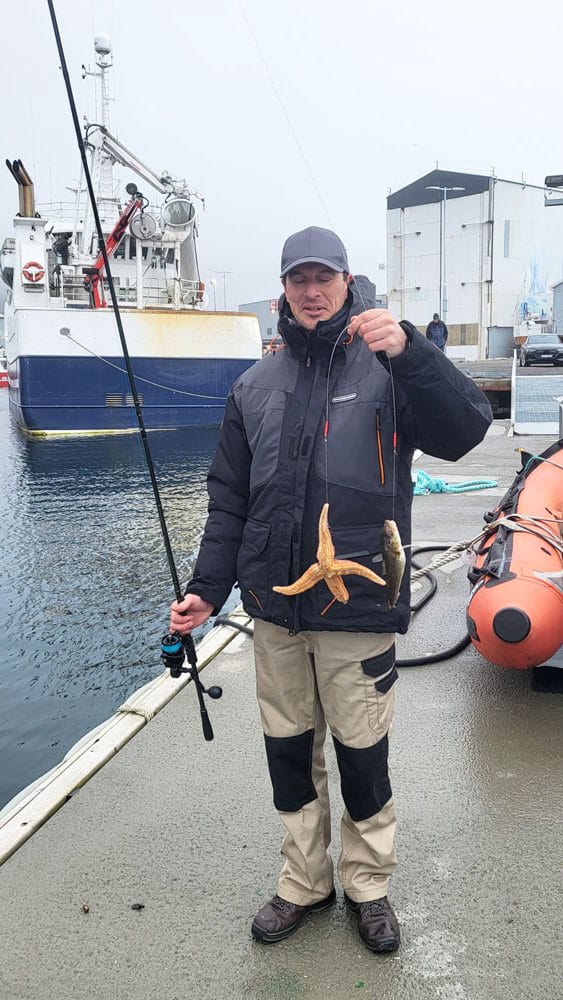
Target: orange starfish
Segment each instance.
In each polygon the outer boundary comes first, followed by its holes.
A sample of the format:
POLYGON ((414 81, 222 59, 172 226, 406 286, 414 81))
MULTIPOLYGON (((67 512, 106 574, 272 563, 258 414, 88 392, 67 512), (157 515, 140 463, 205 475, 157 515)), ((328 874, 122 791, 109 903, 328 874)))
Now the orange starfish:
POLYGON ((273 586, 274 591, 288 596, 292 596, 310 589, 324 579, 334 598, 342 603, 347 603, 349 599, 349 594, 342 578, 345 575, 358 575, 366 578, 384 587, 386 582, 374 572, 360 564, 347 560, 339 560, 335 558, 335 550, 328 524, 328 516, 329 504, 325 503, 322 509, 319 520, 319 542, 317 552, 317 562, 310 566, 302 576, 292 584, 287 586, 273 586))

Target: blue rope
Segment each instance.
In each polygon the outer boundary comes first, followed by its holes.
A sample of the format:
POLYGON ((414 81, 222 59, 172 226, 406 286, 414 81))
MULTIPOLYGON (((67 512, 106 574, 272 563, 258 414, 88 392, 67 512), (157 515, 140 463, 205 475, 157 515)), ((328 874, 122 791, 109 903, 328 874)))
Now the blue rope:
POLYGON ((497 486, 497 481, 493 479, 475 479, 459 484, 448 484, 444 479, 438 478, 434 478, 422 470, 416 469, 416 480, 413 491, 414 495, 427 495, 433 493, 462 493, 475 490, 492 488, 497 486))

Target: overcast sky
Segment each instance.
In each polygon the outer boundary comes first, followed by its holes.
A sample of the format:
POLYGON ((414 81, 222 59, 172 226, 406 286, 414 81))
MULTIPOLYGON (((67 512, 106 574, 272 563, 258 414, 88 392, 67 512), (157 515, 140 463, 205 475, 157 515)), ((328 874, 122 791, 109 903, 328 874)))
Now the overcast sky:
MULTIPOLYGON (((92 80, 81 80, 81 63, 93 63, 93 33, 111 32, 114 46, 112 126, 121 139, 157 172, 165 168, 205 194, 206 210, 200 219, 199 260, 203 279, 209 281, 215 271, 228 270, 227 307, 277 294, 281 243, 289 233, 312 224, 336 228, 347 246, 352 270, 370 274, 384 291, 384 274, 376 266, 385 260, 385 196, 435 167, 488 174, 493 165, 498 176, 541 184, 547 173, 563 172, 561 53, 563 4, 538 0, 534 3, 475 0, 469 6, 434 0, 382 3, 371 0, 181 0, 56 0, 56 9, 80 114, 95 120, 92 80), (249 19, 328 212, 323 208, 255 45, 241 6, 249 19)), ((70 197, 64 186, 77 182, 79 158, 45 0, 2 5, 2 158, 21 158, 35 180, 37 202, 70 197)), ((11 219, 18 206, 16 184, 4 167, 0 172, 0 239, 11 234, 11 219)), ((217 307, 222 308, 222 277, 219 281, 217 307)))

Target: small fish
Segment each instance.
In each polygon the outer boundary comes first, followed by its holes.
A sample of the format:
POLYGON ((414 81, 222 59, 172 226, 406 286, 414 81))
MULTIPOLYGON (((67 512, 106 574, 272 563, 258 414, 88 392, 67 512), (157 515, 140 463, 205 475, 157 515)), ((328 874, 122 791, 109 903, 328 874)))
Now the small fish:
POLYGON ((397 526, 394 520, 384 520, 382 536, 382 552, 386 570, 386 583, 389 608, 395 607, 398 597, 406 563, 406 558, 397 526))

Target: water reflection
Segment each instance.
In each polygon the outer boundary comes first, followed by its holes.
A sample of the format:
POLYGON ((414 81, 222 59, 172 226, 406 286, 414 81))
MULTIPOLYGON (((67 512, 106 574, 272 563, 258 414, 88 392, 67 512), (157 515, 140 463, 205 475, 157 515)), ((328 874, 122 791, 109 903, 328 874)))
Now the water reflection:
MULTIPOLYGON (((76 739, 106 717, 136 688, 161 671, 158 640, 166 629, 168 606, 174 595, 142 447, 138 435, 62 440, 26 440, 10 423, 5 396, 0 399, 0 445, 4 459, 0 504, 4 541, 4 570, 0 587, 0 621, 4 637, 0 658, 0 806, 21 788, 59 760, 76 739)), ((149 437, 180 581, 188 579, 206 514, 205 478, 218 435, 216 429, 151 433, 149 437)))

